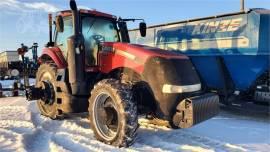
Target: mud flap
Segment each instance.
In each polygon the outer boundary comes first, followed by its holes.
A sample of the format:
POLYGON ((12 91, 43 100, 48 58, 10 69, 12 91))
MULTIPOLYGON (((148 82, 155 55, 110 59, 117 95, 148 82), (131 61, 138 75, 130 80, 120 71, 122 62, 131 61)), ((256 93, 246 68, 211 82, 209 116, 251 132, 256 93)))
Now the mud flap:
POLYGON ((179 127, 182 128, 188 128, 208 119, 209 119, 215 116, 219 113, 219 99, 218 95, 211 93, 200 96, 198 96, 184 99, 178 104, 176 113, 173 117, 173 121, 174 125, 179 127))

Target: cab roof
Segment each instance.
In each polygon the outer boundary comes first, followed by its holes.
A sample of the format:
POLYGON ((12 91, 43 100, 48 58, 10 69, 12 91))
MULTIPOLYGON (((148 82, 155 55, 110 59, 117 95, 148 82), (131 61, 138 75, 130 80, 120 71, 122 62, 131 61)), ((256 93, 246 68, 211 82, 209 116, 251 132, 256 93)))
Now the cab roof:
MULTIPOLYGON (((95 16, 104 17, 108 18, 117 19, 117 17, 113 15, 101 12, 94 10, 79 9, 78 11, 79 11, 80 13, 87 14, 95 16)), ((72 11, 70 10, 66 10, 58 12, 58 14, 64 17, 65 16, 70 16, 72 15, 72 11)))

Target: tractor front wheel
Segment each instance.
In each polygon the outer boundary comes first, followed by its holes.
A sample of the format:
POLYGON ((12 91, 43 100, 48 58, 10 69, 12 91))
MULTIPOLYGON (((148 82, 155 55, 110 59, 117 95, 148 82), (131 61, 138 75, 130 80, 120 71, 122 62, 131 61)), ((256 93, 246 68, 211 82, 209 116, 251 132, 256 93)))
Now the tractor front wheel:
POLYGON ((36 75, 36 87, 39 88, 47 88, 47 90, 46 90, 48 93, 45 99, 45 97, 37 101, 37 104, 41 114, 52 119, 57 119, 57 111, 55 99, 55 94, 54 85, 56 74, 56 66, 53 64, 42 64, 39 68, 36 75))
POLYGON ((121 83, 119 80, 111 79, 105 79, 96 84, 94 88, 91 93, 91 96, 89 100, 89 115, 92 129, 97 139, 105 143, 113 145, 119 147, 126 147, 133 143, 138 125, 137 106, 133 99, 132 89, 130 85, 121 83))

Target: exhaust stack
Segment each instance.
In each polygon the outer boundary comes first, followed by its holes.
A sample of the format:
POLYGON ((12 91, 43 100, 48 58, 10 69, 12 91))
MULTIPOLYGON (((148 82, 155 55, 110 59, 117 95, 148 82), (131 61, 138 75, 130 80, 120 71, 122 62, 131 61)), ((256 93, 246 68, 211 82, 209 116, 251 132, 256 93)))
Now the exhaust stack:
POLYGON ((70 7, 72 11, 73 23, 73 29, 74 35, 77 35, 75 36, 79 35, 79 14, 76 2, 75 0, 70 0, 70 7))
POLYGON ((49 42, 51 45, 52 41, 52 14, 50 14, 48 15, 49 21, 49 42))
POLYGON ((54 43, 52 39, 52 14, 49 14, 48 16, 49 30, 49 41, 46 46, 47 47, 53 47, 54 45, 54 43))
POLYGON ((73 23, 73 35, 67 39, 67 51, 68 57, 67 55, 68 68, 69 82, 71 87, 71 91, 72 95, 81 95, 85 94, 87 89, 85 89, 85 70, 84 72, 85 65, 84 58, 85 54, 84 45, 84 39, 83 35, 78 31, 80 31, 79 14, 75 0, 70 0, 70 7, 72 11, 73 23))

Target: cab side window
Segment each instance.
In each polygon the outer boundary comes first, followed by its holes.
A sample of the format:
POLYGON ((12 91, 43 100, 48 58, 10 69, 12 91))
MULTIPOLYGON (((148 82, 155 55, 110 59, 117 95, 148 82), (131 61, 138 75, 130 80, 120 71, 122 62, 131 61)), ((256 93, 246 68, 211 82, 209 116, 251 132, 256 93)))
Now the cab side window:
POLYGON ((68 37, 72 36, 73 32, 73 28, 72 17, 64 17, 64 31, 62 33, 58 32, 56 38, 56 45, 60 48, 64 55, 65 56, 66 56, 67 50, 67 41, 68 37))

